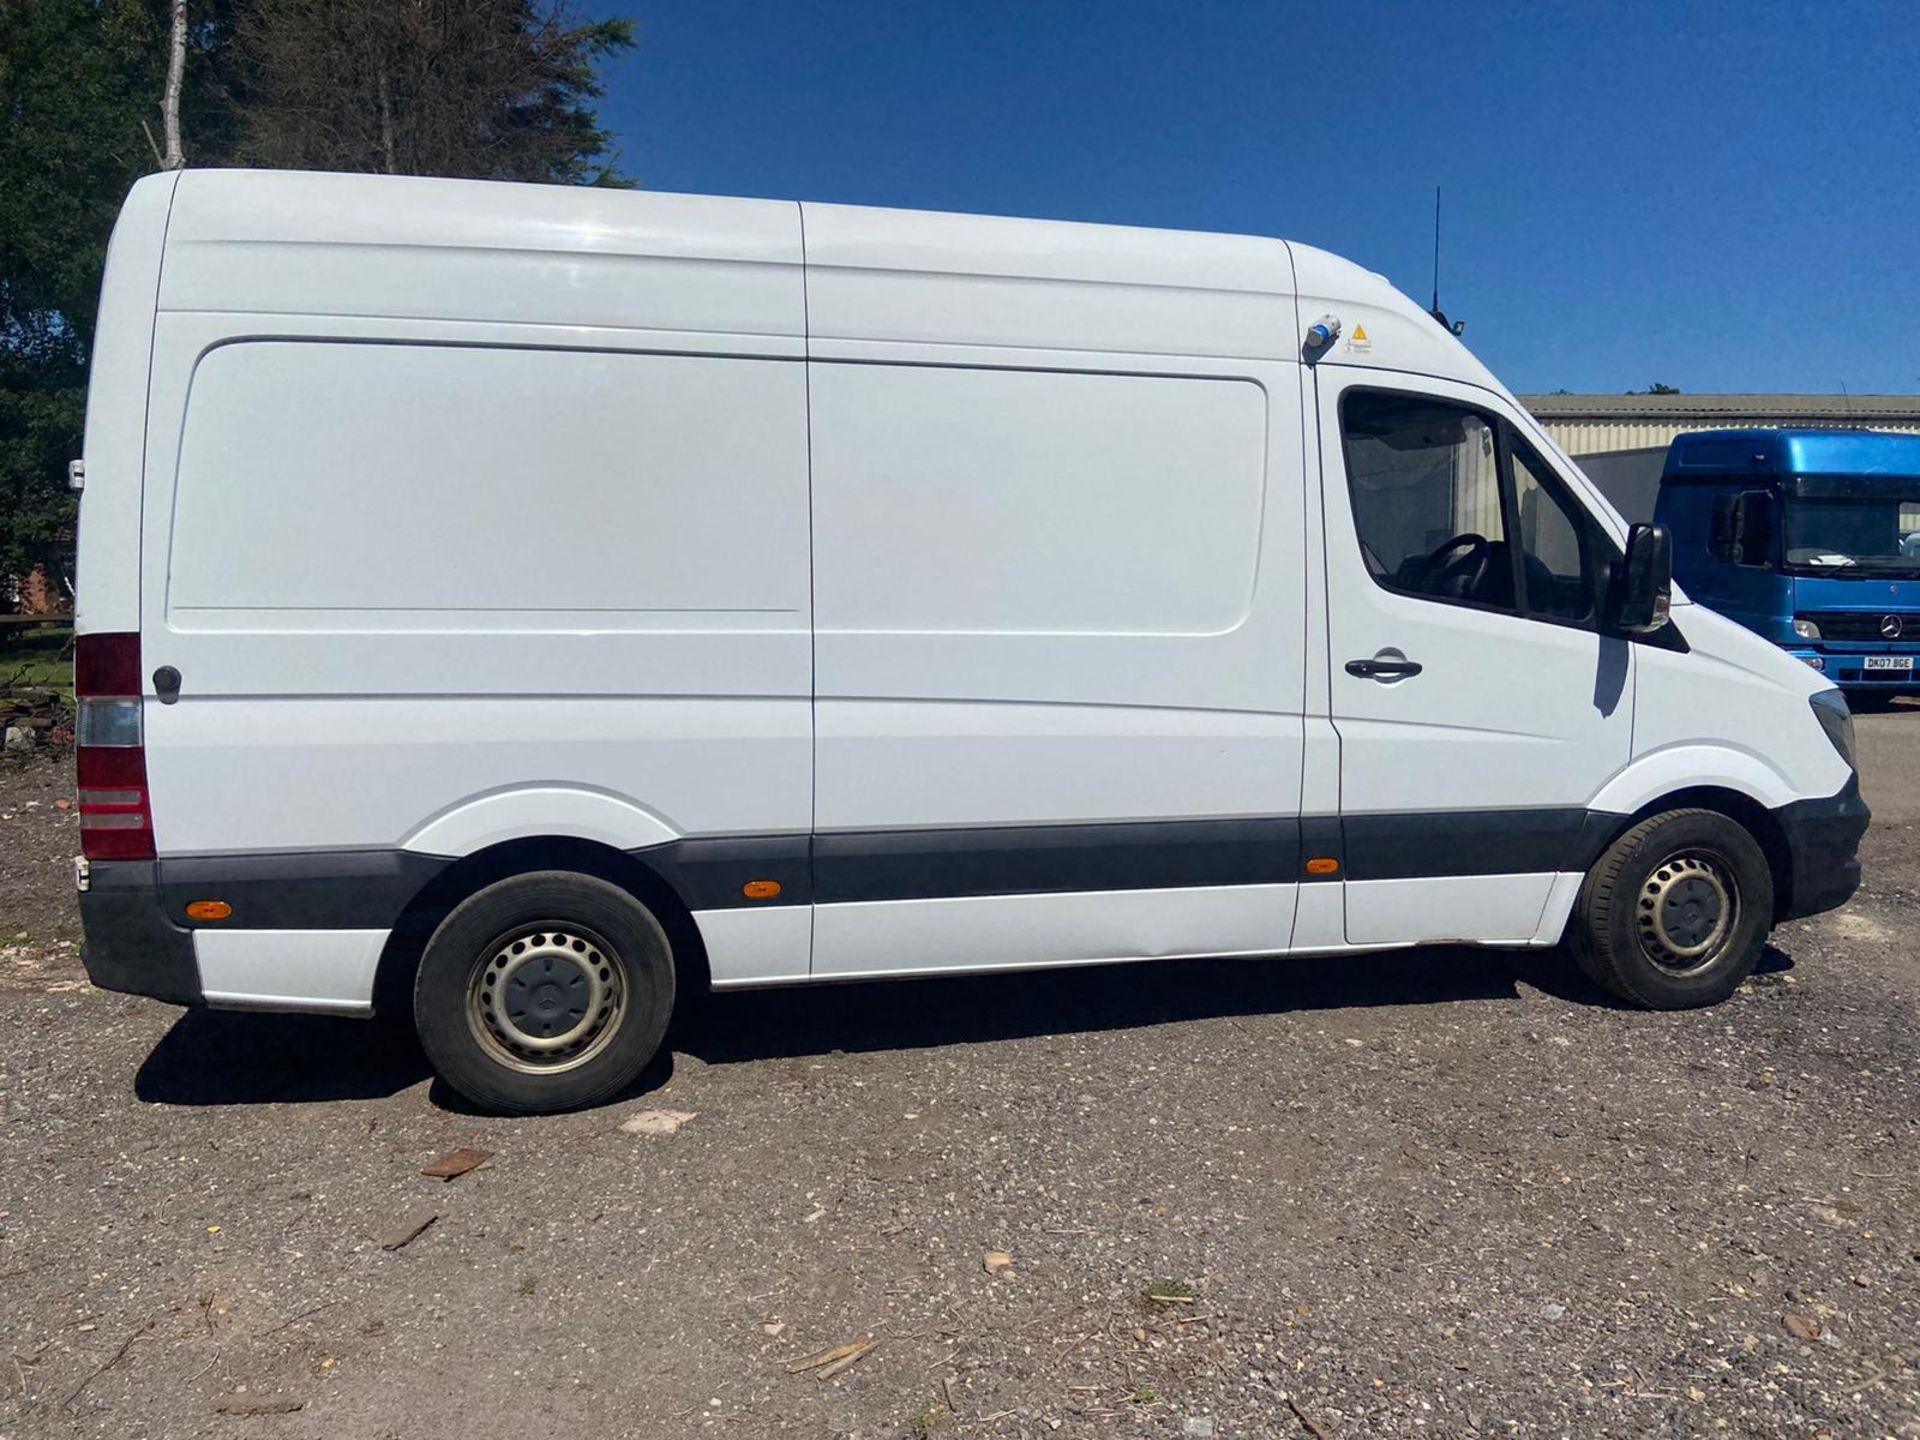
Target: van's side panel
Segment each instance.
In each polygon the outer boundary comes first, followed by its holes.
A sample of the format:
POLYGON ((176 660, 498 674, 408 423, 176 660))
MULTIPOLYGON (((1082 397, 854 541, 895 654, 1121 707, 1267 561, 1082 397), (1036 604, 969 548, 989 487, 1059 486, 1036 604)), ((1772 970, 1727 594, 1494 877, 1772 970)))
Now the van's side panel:
MULTIPOLYGON (((945 255, 915 242, 925 218, 807 206, 817 683, 815 974, 869 974, 1287 948, 1298 872, 1304 630, 1298 388, 1283 297, 1205 287, 1162 250, 1157 267, 1126 244, 1077 256, 1078 227, 1061 227, 1060 250, 1032 249, 1031 229, 941 219, 966 231, 945 255)), ((1285 291, 1285 248, 1248 241, 1239 274, 1230 248, 1214 278, 1285 291)))
POLYGON ((1286 948, 1298 889, 1292 882, 957 897, 822 904, 815 917, 820 961, 832 973, 871 978, 908 976, 948 969, 987 971, 1201 956, 1265 956, 1286 948))
POLYGON ((760 202, 598 196, 543 187, 461 187, 460 244, 434 215, 433 183, 361 197, 354 177, 195 174, 183 178, 161 296, 145 502, 143 663, 180 670, 179 702, 147 705, 147 754, 163 888, 171 865, 214 877, 223 858, 257 881, 261 852, 279 852, 271 931, 296 937, 310 973, 336 930, 342 970, 363 964, 362 934, 391 926, 402 875, 512 839, 560 835, 635 852, 687 886, 689 907, 740 905, 737 880, 768 855, 793 883, 711 957, 715 974, 805 975, 808 931, 777 911, 806 908, 805 838, 811 823, 811 667, 804 320, 797 207, 760 202), (755 837, 733 868, 685 865, 686 850, 721 835, 755 837))
POLYGON ((192 696, 365 695, 742 695, 805 693, 807 584, 804 369, 793 361, 475 345, 300 340, 227 340, 199 356, 184 412, 163 599, 170 654, 192 696))
POLYGON ((1637 809, 1664 788, 1709 784, 1742 793, 1772 809, 1805 797, 1833 795, 1847 782, 1852 768, 1832 747, 1784 746, 1777 741, 1777 695, 1786 687, 1808 696, 1822 688, 1822 676, 1796 661, 1760 669, 1740 662, 1747 628, 1703 605, 1675 606, 1675 622, 1697 647, 1686 655, 1646 646, 1639 660, 1640 678, 1632 768, 1619 778, 1607 797, 1614 809, 1637 809), (1715 699, 1711 707, 1700 702, 1703 685, 1715 699))
POLYGON ((802 208, 806 247, 810 333, 817 355, 864 355, 861 346, 977 347, 1028 352, 1029 362, 1052 352, 1077 368, 1066 352, 1224 359, 1297 360, 1291 250, 1273 239, 807 203, 802 208))
POLYGON ((194 170, 184 175, 161 301, 162 309, 252 315, 380 316, 432 323, 562 327, 586 344, 600 331, 794 339, 805 335, 797 209, 790 203, 534 185, 496 184, 293 172, 194 170))

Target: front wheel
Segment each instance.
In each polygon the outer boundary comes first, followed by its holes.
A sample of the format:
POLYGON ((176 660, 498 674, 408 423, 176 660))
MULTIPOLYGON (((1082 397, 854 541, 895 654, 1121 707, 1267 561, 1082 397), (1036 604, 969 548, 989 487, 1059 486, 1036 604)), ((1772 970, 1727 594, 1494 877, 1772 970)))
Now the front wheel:
POLYGON ((1771 871, 1763 851, 1745 828, 1719 812, 1689 808, 1654 816, 1623 833, 1589 871, 1577 901, 1569 935, 1571 953, 1592 980, 1619 998, 1652 1009, 1684 1009, 1716 1004, 1731 995, 1755 968, 1772 922, 1774 902, 1771 871))
POLYGON ((631 895, 606 881, 573 872, 549 871, 516 876, 485 888, 452 910, 427 943, 415 982, 414 1015, 422 1046, 437 1073, 464 1096, 487 1109, 513 1113, 542 1113, 576 1108, 607 1099, 633 1082, 658 1051, 673 1009, 676 981, 669 942, 657 919, 631 895))

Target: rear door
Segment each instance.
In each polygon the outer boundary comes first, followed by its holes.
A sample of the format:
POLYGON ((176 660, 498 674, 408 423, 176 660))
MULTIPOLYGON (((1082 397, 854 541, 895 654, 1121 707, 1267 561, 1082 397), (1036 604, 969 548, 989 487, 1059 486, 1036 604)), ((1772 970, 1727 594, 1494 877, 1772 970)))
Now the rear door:
POLYGON ((1324 366, 1317 376, 1326 532, 1331 716, 1340 741, 1347 942, 1385 945, 1446 939, 1524 943, 1537 931, 1551 893, 1574 883, 1587 801, 1630 757, 1632 704, 1630 645, 1600 633, 1601 583, 1615 543, 1521 432, 1501 401, 1481 389, 1434 379, 1324 366))

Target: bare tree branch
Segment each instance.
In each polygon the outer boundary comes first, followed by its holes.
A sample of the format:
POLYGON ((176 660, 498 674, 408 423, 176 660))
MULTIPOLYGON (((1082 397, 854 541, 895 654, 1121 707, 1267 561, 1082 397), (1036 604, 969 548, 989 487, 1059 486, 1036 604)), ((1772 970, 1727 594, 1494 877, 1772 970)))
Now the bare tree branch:
POLYGON ((171 0, 170 50, 162 109, 165 140, 165 153, 161 163, 163 168, 171 170, 182 168, 185 162, 181 138, 180 109, 187 43, 187 19, 186 0, 171 0))
POLYGON ((384 64, 377 71, 382 150, 387 174, 398 174, 398 170, 394 131, 393 110, 386 71, 384 64))

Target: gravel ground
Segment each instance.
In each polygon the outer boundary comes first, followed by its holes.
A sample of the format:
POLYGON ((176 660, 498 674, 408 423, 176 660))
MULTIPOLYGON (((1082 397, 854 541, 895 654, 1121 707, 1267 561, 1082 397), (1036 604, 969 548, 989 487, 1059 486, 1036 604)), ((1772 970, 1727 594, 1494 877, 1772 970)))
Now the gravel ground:
POLYGON ((1723 1008, 1675 1016, 1614 1009, 1556 958, 1432 950, 1360 960, 1172 965, 721 997, 636 1096, 596 1112, 540 1120, 476 1117, 435 1084, 406 1040, 352 1021, 191 1013, 87 988, 73 947, 67 772, 43 761, 0 777, 0 1436, 1068 1436, 1920 1436, 1920 965, 1904 938, 1920 911, 1920 707, 1861 719, 1866 791, 1876 810, 1866 888, 1848 910, 1782 928, 1760 974, 1723 1008), (482 1167, 447 1183, 418 1172, 461 1145, 494 1152, 482 1167), (878 1343, 835 1375, 790 1362, 869 1335, 878 1343), (687 1116, 668 1134, 621 1128, 648 1110, 687 1116), (436 1221, 401 1249, 382 1246, 429 1214, 436 1221))

